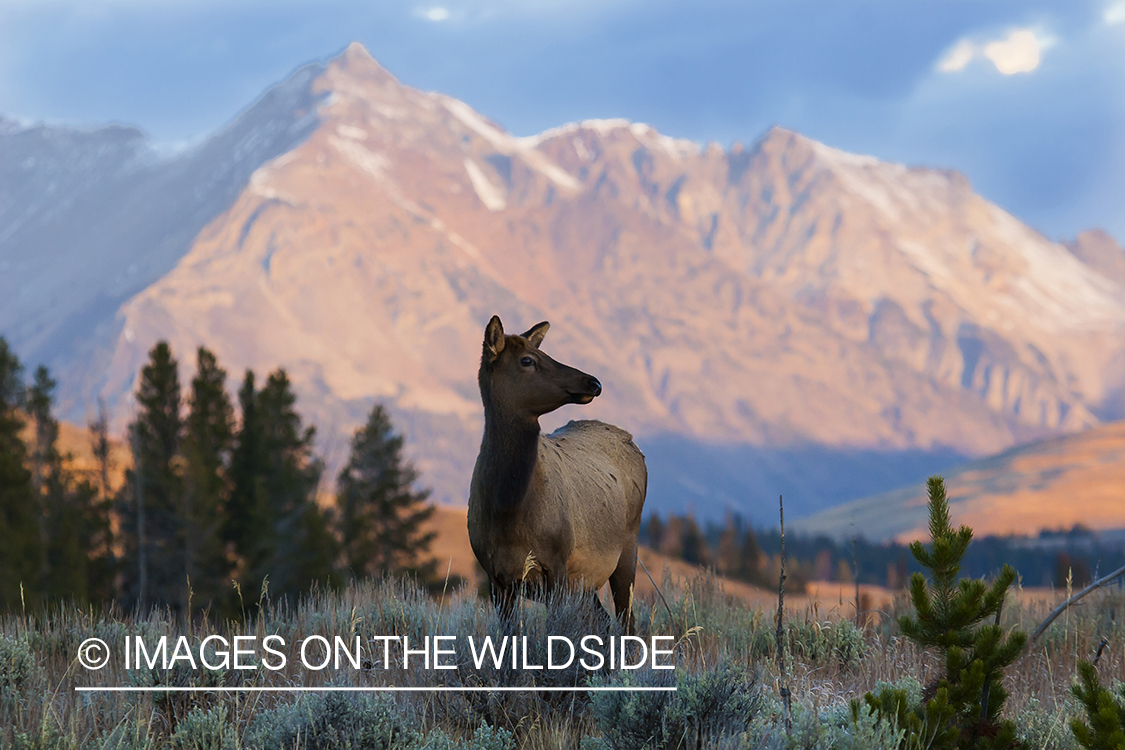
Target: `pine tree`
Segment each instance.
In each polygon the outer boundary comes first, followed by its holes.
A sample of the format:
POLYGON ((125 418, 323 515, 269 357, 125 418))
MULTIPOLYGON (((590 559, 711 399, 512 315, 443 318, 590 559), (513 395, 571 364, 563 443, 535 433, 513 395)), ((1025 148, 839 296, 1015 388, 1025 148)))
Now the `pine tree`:
POLYGON ((665 527, 658 514, 654 513, 650 517, 646 528, 647 544, 652 549, 657 550, 661 549, 663 542, 665 527))
POLYGON ((0 336, 0 610, 18 610, 25 605, 31 606, 37 603, 36 591, 41 569, 40 530, 38 524, 38 510, 32 474, 27 467, 28 452, 20 434, 24 423, 19 411, 25 397, 21 364, 4 339, 0 336))
POLYGON ((180 450, 183 432, 182 402, 177 363, 167 342, 160 341, 150 351, 148 363, 143 367, 136 396, 139 412, 130 429, 135 468, 127 476, 128 504, 134 507, 122 509, 129 535, 129 553, 136 566, 127 570, 129 592, 136 603, 142 606, 166 604, 180 610, 186 605, 187 583, 184 556, 183 494, 180 450))
POLYGON ((697 565, 706 565, 710 563, 709 549, 701 530, 692 515, 683 516, 681 531, 681 558, 686 562, 697 565))
POLYGON ((91 534, 89 550, 90 558, 88 576, 89 597, 93 601, 109 601, 115 597, 115 580, 118 568, 112 520, 114 492, 110 484, 110 475, 113 468, 108 428, 108 416, 104 400, 98 399, 98 417, 89 426, 92 452, 96 464, 95 477, 97 484, 96 498, 91 502, 91 534))
POLYGON ((664 527, 660 546, 657 550, 662 554, 673 559, 682 559, 683 555, 684 525, 684 519, 677 515, 670 515, 664 527))
POLYGON ((762 586, 773 585, 774 581, 766 581, 761 569, 763 555, 755 534, 751 528, 747 528, 742 536, 741 546, 740 565, 737 570, 736 577, 743 581, 762 586))
POLYGON ((1078 717, 1070 719, 1070 727, 1080 745, 1091 750, 1125 750, 1125 707, 1111 691, 1100 684, 1095 666, 1086 660, 1078 663, 1079 679, 1071 688, 1072 693, 1085 710, 1089 721, 1088 725, 1078 717))
POLYGON ((26 400, 27 410, 34 423, 35 442, 32 449, 33 480, 37 490, 42 492, 50 471, 59 461, 57 446, 59 427, 51 412, 54 391, 58 383, 50 376, 49 370, 44 365, 40 365, 35 372, 33 383, 28 389, 26 400))
POLYGON ((106 562, 99 558, 109 550, 94 550, 95 538, 107 532, 109 519, 98 502, 96 490, 87 480, 78 478, 64 463, 70 459, 61 454, 58 448, 59 425, 52 412, 56 383, 45 366, 39 365, 27 394, 28 411, 34 422, 35 442, 32 453, 32 463, 39 509, 39 523, 41 538, 41 563, 39 589, 42 596, 51 599, 69 599, 84 603, 91 598, 91 571, 106 562))
POLYGON ((423 529, 435 511, 427 502, 429 490, 415 491, 413 487, 419 474, 402 456, 403 437, 395 434, 389 417, 382 405, 375 404, 364 427, 356 431, 352 441, 349 461, 339 475, 337 483, 337 503, 345 565, 353 575, 375 577, 386 575, 413 574, 424 580, 433 577, 436 563, 429 553, 429 547, 436 534, 423 529))
POLYGON ((263 429, 257 406, 258 393, 253 372, 247 369, 238 396, 238 400, 241 420, 234 440, 229 475, 231 488, 225 515, 225 537, 243 568, 256 566, 257 544, 260 533, 255 533, 255 524, 269 521, 262 483, 266 470, 263 429))
POLYGON ((907 744, 920 733, 933 738, 931 748, 1018 748, 1013 722, 999 718, 1007 694, 1001 683, 1004 669, 1018 657, 1026 642, 1026 635, 1017 631, 1006 636, 997 621, 1008 589, 1015 579, 1015 571, 1006 564, 991 586, 980 580, 959 578, 961 561, 972 539, 973 530, 965 525, 954 531, 950 524, 949 510, 943 479, 935 476, 928 480, 930 549, 915 541, 909 548, 920 565, 929 572, 929 582, 921 572, 912 575, 910 591, 915 614, 901 617, 898 624, 905 635, 923 647, 936 648, 944 658, 944 675, 927 689, 922 706, 904 707, 903 696, 888 688, 875 695, 868 693, 865 700, 880 714, 895 714, 900 727, 907 729, 907 744))
POLYGON ((26 407, 34 426, 34 441, 31 447, 31 462, 33 481, 38 508, 37 513, 40 553, 39 590, 48 596, 61 594, 55 587, 46 583, 49 574, 47 557, 57 550, 49 550, 48 516, 55 516, 57 520, 64 507, 61 496, 62 492, 61 461, 57 448, 59 428, 51 413, 53 393, 57 384, 44 365, 40 365, 35 372, 33 383, 27 390, 26 407))
POLYGON ((184 551, 185 573, 191 583, 192 608, 205 608, 211 604, 221 602, 227 595, 231 570, 222 533, 228 492, 227 467, 233 436, 233 409, 225 388, 226 372, 219 367, 215 355, 201 346, 197 352, 197 370, 192 382, 183 444, 184 468, 184 551))
POLYGON ((717 566, 720 573, 725 576, 733 576, 741 566, 741 552, 738 541, 738 528, 739 524, 734 517, 728 515, 721 534, 716 558, 717 566))
POLYGON ((99 486, 99 493, 103 499, 108 499, 112 494, 112 489, 110 485, 110 475, 112 468, 111 444, 109 437, 109 423, 108 414, 104 400, 99 397, 98 402, 98 416, 87 425, 90 433, 91 449, 96 465, 96 476, 99 486))
MULTIPOLYGON (((296 398, 284 369, 269 374, 264 386, 254 399, 254 420, 260 463, 243 482, 254 491, 254 509, 244 549, 245 561, 244 585, 255 591, 268 575, 270 593, 275 597, 294 597, 307 591, 315 583, 334 584, 337 549, 328 516, 317 504, 316 497, 323 466, 312 451, 316 428, 303 426, 295 407, 296 398)), ((247 420, 244 412, 243 434, 247 420)))

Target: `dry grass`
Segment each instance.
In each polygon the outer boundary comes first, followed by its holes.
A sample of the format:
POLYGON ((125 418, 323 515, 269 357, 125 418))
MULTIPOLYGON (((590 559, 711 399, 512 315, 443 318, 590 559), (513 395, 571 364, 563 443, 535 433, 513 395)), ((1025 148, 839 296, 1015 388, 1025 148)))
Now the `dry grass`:
MULTIPOLYGON (((401 583, 387 582, 312 595, 296 609, 268 606, 244 623, 199 621, 186 626, 157 611, 141 616, 115 611, 98 613, 66 607, 41 615, 9 616, 0 621, 0 736, 5 747, 248 747, 261 740, 264 725, 294 715, 294 697, 274 694, 79 694, 76 685, 451 685, 498 684, 532 686, 582 684, 588 676, 575 670, 553 673, 486 669, 479 673, 463 661, 455 671, 369 669, 314 672, 301 669, 294 659, 280 672, 125 671, 117 657, 102 671, 89 673, 76 663, 77 645, 90 636, 119 644, 125 635, 187 635, 193 642, 212 634, 280 634, 291 645, 307 635, 344 636, 407 635, 414 639, 437 634, 480 637, 502 631, 490 606, 463 589, 440 603, 401 583), (212 744, 183 745, 183 736, 200 717, 221 718, 225 734, 212 744), (20 666, 21 652, 31 657, 30 665, 20 666)), ((863 630, 856 630, 853 617, 814 601, 789 613, 789 680, 796 705, 821 712, 860 696, 881 681, 894 682, 911 677, 923 684, 937 677, 938 661, 901 638, 893 621, 906 603, 900 598, 865 616, 863 630)), ((774 608, 752 606, 725 591, 722 582, 705 574, 676 584, 669 573, 661 586, 669 605, 649 596, 638 597, 637 612, 641 634, 669 634, 679 639, 677 677, 732 666, 747 670, 765 696, 775 691, 774 608)), ((469 738, 484 724, 510 730, 521 748, 570 748, 602 733, 586 694, 515 693, 511 694, 406 694, 369 706, 370 716, 394 714, 420 736, 440 729, 453 737, 469 738)), ((1103 680, 1125 680, 1125 596, 1116 590, 1089 596, 1080 607, 1060 619, 1008 675, 1008 714, 1019 718, 1025 711, 1061 720, 1077 660, 1091 657, 1103 637, 1110 641, 1098 667, 1103 680)), ((566 598, 550 607, 526 605, 515 628, 535 642, 549 634, 609 633, 609 624, 577 599, 566 598)), ((1004 611, 1004 626, 1032 631, 1062 596, 1018 591, 1004 611)), ((288 742, 290 747, 330 747, 307 737, 288 742)), ((414 747, 406 733, 396 747, 414 747)))

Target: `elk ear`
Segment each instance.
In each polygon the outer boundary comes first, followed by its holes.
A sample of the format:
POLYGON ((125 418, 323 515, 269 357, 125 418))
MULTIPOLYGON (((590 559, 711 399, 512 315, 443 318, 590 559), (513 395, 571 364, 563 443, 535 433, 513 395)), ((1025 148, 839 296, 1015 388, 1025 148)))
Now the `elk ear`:
POLYGON ((539 348, 550 326, 549 322, 543 321, 530 329, 521 336, 527 339, 534 347, 539 348))
POLYGON ((505 347, 505 336, 500 318, 494 314, 485 329, 484 340, 484 350, 490 361, 494 361, 505 347))

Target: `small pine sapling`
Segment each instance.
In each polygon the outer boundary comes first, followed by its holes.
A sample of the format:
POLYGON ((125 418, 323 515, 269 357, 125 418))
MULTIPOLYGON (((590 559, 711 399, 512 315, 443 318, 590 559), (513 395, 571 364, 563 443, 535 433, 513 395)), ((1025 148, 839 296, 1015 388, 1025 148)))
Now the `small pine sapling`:
POLYGON ((1080 745, 1091 750, 1125 750, 1125 708, 1115 697, 1110 690, 1100 684, 1095 666, 1087 661, 1083 661, 1078 664, 1079 680, 1070 688, 1073 694, 1084 708, 1088 717, 1089 725, 1077 716, 1070 721, 1071 729, 1080 745))
POLYGON ((949 509, 943 479, 936 476, 928 479, 930 548, 917 541, 911 544, 911 553, 928 574, 914 573, 910 588, 914 616, 902 616, 898 622, 903 633, 920 646, 937 649, 944 659, 944 675, 925 689, 920 705, 910 705, 905 693, 889 689, 864 696, 867 703, 879 716, 894 720, 906 733, 903 747, 978 749, 1019 748, 1013 722, 999 718, 1007 694, 1001 683, 1004 668, 1013 663, 1025 646, 1026 634, 1017 631, 1006 635, 999 624, 1000 612, 1009 586, 1015 581, 1016 572, 1006 564, 991 586, 980 580, 959 578, 962 559, 972 539, 972 529, 963 525, 955 531, 950 524, 949 509))

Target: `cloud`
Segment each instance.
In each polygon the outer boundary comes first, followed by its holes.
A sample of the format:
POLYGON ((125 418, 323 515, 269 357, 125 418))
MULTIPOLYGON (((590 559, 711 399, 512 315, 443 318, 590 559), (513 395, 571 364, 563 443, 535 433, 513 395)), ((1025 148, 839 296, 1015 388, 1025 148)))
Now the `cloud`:
POLYGON ((938 70, 949 73, 961 71, 970 63, 977 53, 977 48, 973 43, 965 39, 963 39, 956 44, 938 64, 938 70))
POLYGON ((1125 1, 1119 1, 1108 6, 1104 12, 1103 17, 1104 22, 1108 25, 1112 25, 1116 24, 1125 23, 1125 1))
POLYGON ((425 11, 424 16, 429 20, 435 22, 441 22, 449 19, 450 15, 449 11, 445 7, 436 6, 425 11))
MULTIPOLYGON (((976 57, 983 57, 990 61, 999 73, 1008 76, 1023 73, 1029 73, 1037 69, 1041 62, 1043 52, 1055 43, 1054 39, 1046 33, 1029 28, 1019 28, 1010 30, 1005 37, 978 44, 966 38, 962 39, 939 60, 936 67, 939 72, 952 73, 963 71, 976 57)), ((1120 4, 1125 21, 1125 1, 1120 4)))
POLYGON ((1007 75, 1031 72, 1039 66, 1041 59, 1041 51, 1046 48, 1045 40, 1038 39, 1034 31, 1028 29, 1013 30, 1005 39, 990 42, 983 47, 983 53, 995 66, 1000 73, 1007 75))

